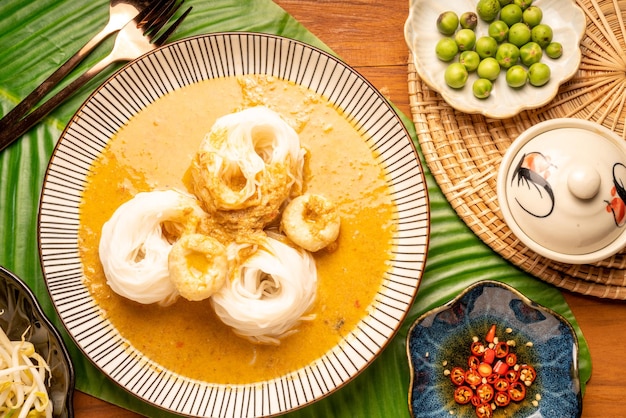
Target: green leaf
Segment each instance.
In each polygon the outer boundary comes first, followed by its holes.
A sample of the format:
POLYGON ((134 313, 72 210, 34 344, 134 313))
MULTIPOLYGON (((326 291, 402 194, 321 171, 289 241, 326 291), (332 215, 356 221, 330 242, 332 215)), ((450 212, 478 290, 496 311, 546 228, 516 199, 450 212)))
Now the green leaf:
MULTIPOLYGON (((525 274, 506 262, 480 241, 457 216, 443 196, 431 175, 427 173, 431 210, 431 236, 428 263, 416 300, 399 332, 382 353, 367 369, 346 386, 311 406, 291 413, 289 417, 409 417, 408 394, 409 375, 405 340, 411 323, 423 313, 452 299, 470 284, 483 279, 499 280, 507 283, 537 302, 563 315, 577 328, 580 345, 580 372, 583 383, 590 379, 591 362, 587 345, 574 317, 558 289, 525 274)), ((23 137, 0 154, 0 264, 22 277, 36 294, 47 314, 61 331, 68 346, 77 372, 76 386, 80 390, 148 416, 164 416, 163 411, 140 401, 113 383, 87 360, 64 330, 47 293, 39 262, 37 239, 37 218, 39 197, 46 168, 54 146, 63 128, 90 93, 116 70, 118 65, 98 76, 23 137)), ((0 111, 3 115, 84 44, 88 39, 105 25, 108 18, 108 3, 103 0, 84 2, 68 0, 39 0, 35 1, 5 0, 0 5, 0 111)), ((193 11, 174 35, 174 39, 200 34, 227 31, 245 31, 262 32, 294 38, 329 51, 327 47, 285 12, 269 0, 222 0, 202 1, 187 0, 185 4, 193 6, 193 11)), ((114 40, 109 39, 73 72, 68 82, 108 53, 114 40)), ((415 131, 410 119, 402 115, 403 121, 417 144, 415 131)))

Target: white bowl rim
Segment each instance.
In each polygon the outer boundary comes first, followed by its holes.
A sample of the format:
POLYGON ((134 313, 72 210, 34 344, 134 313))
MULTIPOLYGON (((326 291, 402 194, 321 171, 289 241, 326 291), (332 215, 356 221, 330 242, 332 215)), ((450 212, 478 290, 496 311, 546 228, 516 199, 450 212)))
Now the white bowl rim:
POLYGON ((306 406, 323 398, 350 382, 377 358, 398 332, 416 297, 426 261, 430 231, 430 218, 428 192, 424 171, 414 141, 393 105, 365 78, 331 53, 297 40, 276 35, 252 32, 221 32, 194 36, 170 43, 122 67, 94 92, 78 110, 56 144, 45 176, 39 205, 38 238, 44 278, 55 309, 72 339, 89 360, 116 384, 151 405, 180 414, 199 416, 215 412, 222 416, 274 416, 306 406), (163 78, 167 83, 156 89, 141 90, 148 97, 195 82, 197 76, 239 75, 244 74, 267 74, 296 82, 322 94, 337 108, 352 116, 352 121, 380 157, 402 222, 393 238, 398 250, 395 258, 391 259, 382 287, 368 315, 337 345, 310 365, 267 381, 237 385, 200 382, 161 367, 123 339, 111 324, 102 318, 82 280, 82 270, 75 236, 78 222, 75 201, 80 199, 81 185, 90 166, 89 161, 104 145, 112 122, 120 123, 141 104, 132 100, 129 106, 112 107, 111 114, 87 106, 92 101, 127 101, 126 88, 139 88, 141 79, 163 78), (181 61, 191 60, 194 68, 180 68, 181 61), (146 66, 156 70, 153 74, 146 70, 146 66), (196 397, 186 396, 191 390, 196 397))

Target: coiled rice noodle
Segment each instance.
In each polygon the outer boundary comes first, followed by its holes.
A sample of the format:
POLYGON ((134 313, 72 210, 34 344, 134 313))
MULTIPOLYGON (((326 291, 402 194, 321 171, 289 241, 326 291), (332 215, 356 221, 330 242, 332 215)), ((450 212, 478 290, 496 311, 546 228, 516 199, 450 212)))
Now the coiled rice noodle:
POLYGON ((278 215, 278 209, 291 192, 292 187, 301 190, 305 150, 301 148, 298 134, 279 114, 265 107, 254 107, 219 118, 201 144, 191 166, 194 193, 201 199, 209 211, 220 210, 232 211, 253 208, 257 210, 252 216, 267 221, 278 215))
POLYGON ((302 320, 313 319, 305 315, 316 299, 317 277, 315 261, 310 253, 296 249, 268 236, 266 240, 252 256, 241 264, 231 280, 212 296, 211 300, 216 313, 224 323, 232 327, 235 333, 256 343, 279 344, 279 339, 298 331, 294 328, 302 320))
POLYGON ((164 306, 171 304, 178 298, 178 291, 170 279, 168 267, 168 256, 172 246, 172 241, 178 237, 167 236, 164 230, 164 223, 169 223, 173 231, 183 231, 189 228, 194 228, 194 222, 206 215, 195 198, 174 190, 140 192, 135 197, 120 206, 103 226, 99 249, 99 254, 108 285, 118 294, 134 301, 144 304, 158 303, 164 306))

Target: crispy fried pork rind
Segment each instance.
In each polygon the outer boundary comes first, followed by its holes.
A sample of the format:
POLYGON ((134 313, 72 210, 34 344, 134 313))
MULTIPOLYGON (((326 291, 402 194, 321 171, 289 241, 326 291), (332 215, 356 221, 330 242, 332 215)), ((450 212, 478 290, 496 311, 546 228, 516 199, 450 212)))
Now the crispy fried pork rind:
POLYGON ((306 250, 314 252, 321 250, 334 242, 338 237, 340 230, 340 216, 335 204, 325 197, 320 195, 307 193, 299 196, 290 201, 288 205, 284 209, 281 220, 281 227, 284 232, 293 242, 306 250))
POLYGON ((196 301, 207 299, 224 285, 229 272, 229 265, 226 247, 216 239, 207 235, 194 233, 183 235, 179 240, 175 242, 169 254, 168 261, 170 278, 181 296, 187 300, 196 301))
POLYGON ((293 190, 301 191, 305 150, 301 148, 298 134, 280 115, 266 107, 254 107, 219 118, 201 144, 192 162, 190 173, 192 177, 194 193, 201 199, 207 211, 225 222, 237 225, 244 216, 250 225, 255 228, 262 227, 277 216, 281 205, 291 194, 293 190))

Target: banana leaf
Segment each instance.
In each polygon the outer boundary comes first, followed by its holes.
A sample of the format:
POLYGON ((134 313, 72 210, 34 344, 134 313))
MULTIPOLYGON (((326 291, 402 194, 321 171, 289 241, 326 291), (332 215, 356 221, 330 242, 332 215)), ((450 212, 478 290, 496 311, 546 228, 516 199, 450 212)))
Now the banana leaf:
MULTIPOLYGON (((591 374, 591 361, 587 344, 570 309, 558 289, 522 272, 504 260, 480 241, 458 217, 444 197, 422 159, 427 180, 431 210, 431 238, 427 264, 416 300, 399 332, 374 363, 347 385, 329 396, 305 408, 286 414, 291 417, 409 417, 408 390, 410 374, 406 354, 406 338, 410 325, 423 313, 454 298, 458 293, 476 281, 488 279, 507 283, 537 302, 563 315, 578 330, 580 374, 583 389, 591 374)), ((77 374, 76 389, 147 416, 165 416, 170 415, 139 400, 118 386, 92 365, 67 334, 52 304, 43 279, 38 252, 37 233, 38 204, 45 171, 54 146, 64 127, 88 95, 118 68, 114 66, 94 79, 25 135, 0 154, 0 264, 23 278, 37 296, 45 312, 60 330, 69 348, 77 374)), ((108 18, 108 1, 102 0, 85 2, 68 0, 3 0, 0 4, 0 114, 6 114, 10 109, 104 26, 108 18)), ((199 34, 226 31, 252 31, 285 36, 308 43, 332 53, 323 43, 277 5, 268 0, 187 0, 185 4, 193 6, 193 11, 174 35, 173 39, 199 34)), ((106 55, 114 42, 109 39, 94 51, 70 76, 65 84, 106 55)), ((417 136, 410 118, 400 113, 403 122, 417 145, 417 136)))

